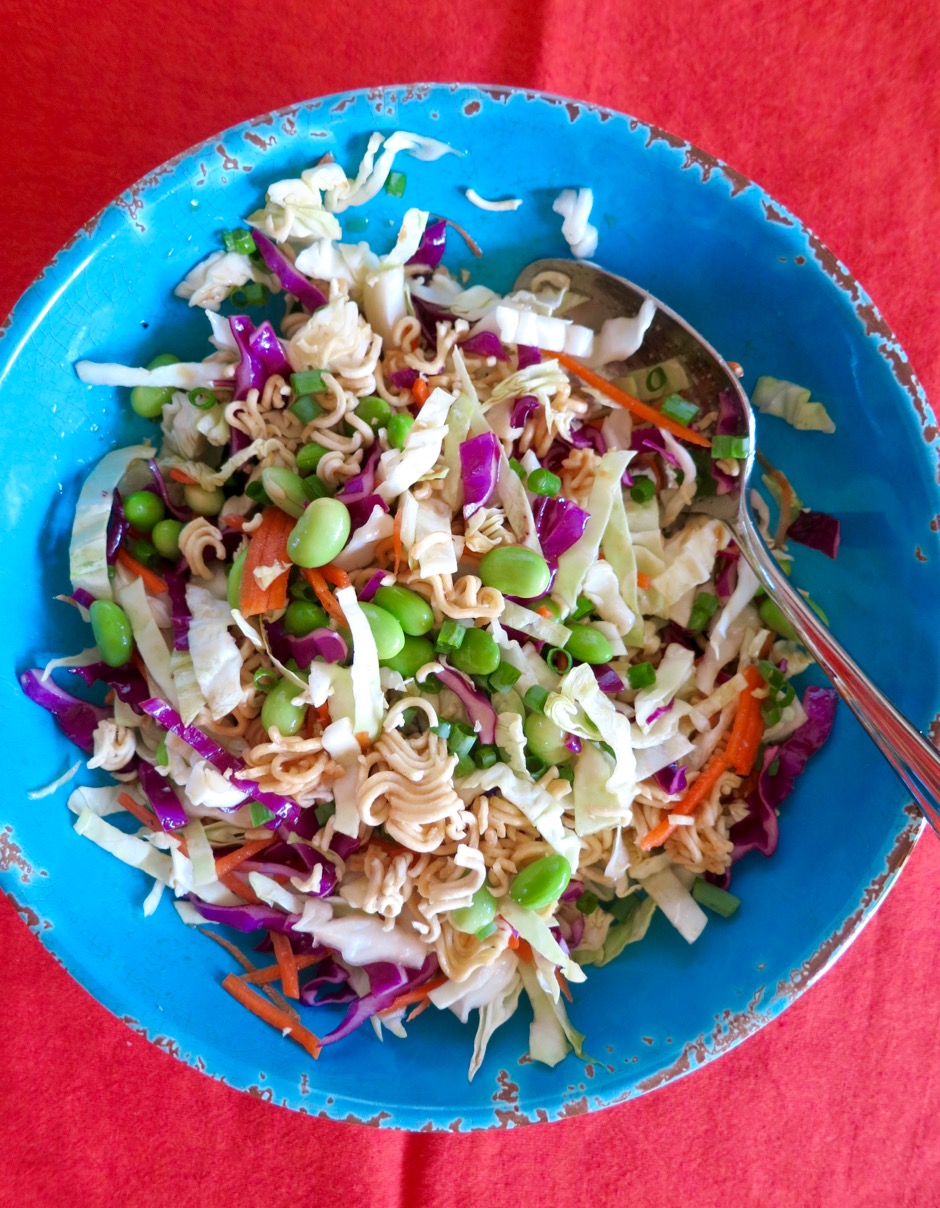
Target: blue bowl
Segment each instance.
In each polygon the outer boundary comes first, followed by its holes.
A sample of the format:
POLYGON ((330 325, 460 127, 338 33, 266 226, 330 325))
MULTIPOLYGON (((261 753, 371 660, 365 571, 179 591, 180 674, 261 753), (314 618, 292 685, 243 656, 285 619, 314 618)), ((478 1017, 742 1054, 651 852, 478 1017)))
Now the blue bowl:
POLYGON ((28 757, 9 760, 0 814, 5 886, 53 954, 111 1011, 192 1066, 299 1111, 404 1128, 475 1128, 553 1119, 623 1101, 697 1068, 771 1020, 829 966, 870 916, 915 842, 920 826, 903 790, 847 710, 782 812, 780 847, 771 861, 751 854, 734 872, 743 907, 730 922, 716 918, 692 947, 658 917, 648 937, 578 988, 571 1013, 594 1059, 587 1067, 571 1055, 553 1070, 528 1062, 525 1011, 496 1033, 481 1073, 467 1084, 472 1034, 448 1013, 426 1012, 405 1042, 378 1043, 368 1027, 315 1062, 236 1005, 219 987, 232 962, 223 951, 180 923, 168 899, 143 919, 144 878, 72 833, 64 789, 39 801, 26 795, 64 770, 76 756, 47 715, 20 695, 16 673, 87 645, 88 635, 74 611, 52 599, 67 589, 67 536, 81 480, 105 451, 151 432, 111 390, 81 386, 71 366, 80 357, 143 364, 161 350, 204 356, 205 319, 170 294, 184 273, 218 245, 219 231, 254 209, 268 185, 331 152, 347 167, 357 164, 370 131, 403 128, 437 136, 467 153, 428 164, 408 159, 405 200, 384 195, 351 214, 373 246, 390 246, 404 207, 416 203, 470 228, 487 254, 482 268, 452 239, 448 262, 501 289, 509 286, 521 266, 538 257, 568 254, 551 203, 562 187, 592 186, 601 264, 647 286, 747 369, 746 386, 761 372, 807 384, 836 419, 836 435, 796 433, 775 419, 760 420, 760 444, 812 505, 841 517, 843 541, 837 562, 800 549, 795 576, 826 609, 834 631, 909 716, 925 730, 938 710, 940 655, 933 610, 918 603, 940 598, 936 429, 905 355, 862 289, 812 234, 754 184, 679 139, 620 114, 536 93, 453 85, 384 88, 316 100, 243 124, 163 165, 90 221, 22 297, 0 342, 0 387, 9 424, 3 440, 3 562, 16 587, 5 592, 0 700, 9 742, 28 757), (484 214, 463 197, 470 184, 484 196, 519 195, 525 202, 516 213, 484 214))

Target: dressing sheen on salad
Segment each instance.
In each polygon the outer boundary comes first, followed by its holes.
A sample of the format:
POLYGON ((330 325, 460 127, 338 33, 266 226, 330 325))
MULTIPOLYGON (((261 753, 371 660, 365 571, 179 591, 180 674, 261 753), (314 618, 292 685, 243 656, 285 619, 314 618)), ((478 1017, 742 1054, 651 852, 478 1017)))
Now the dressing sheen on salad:
MULTIPOLYGON (((435 159, 453 149, 417 134, 374 135, 353 179, 331 158, 269 188, 264 204, 185 277, 175 293, 207 314, 209 354, 186 364, 167 353, 143 369, 79 362, 83 383, 129 388, 132 411, 154 422, 156 440, 110 451, 91 472, 78 497, 70 549, 71 603, 91 625, 88 649, 20 676, 24 690, 113 782, 71 791, 75 830, 152 880, 142 908, 150 916, 168 889, 180 918, 225 945, 238 965, 223 988, 314 1057, 369 1021, 381 1038, 431 1008, 477 1019, 470 1077, 481 1067, 490 1036, 529 999, 531 1057, 552 1066, 585 1042, 566 1013, 591 967, 607 965, 645 935, 658 909, 690 944, 713 917, 735 914, 730 868, 747 851, 774 852, 780 806, 833 725, 833 690, 790 683, 811 661, 775 604, 765 597, 723 522, 688 510, 698 493, 732 490, 747 445, 721 425, 731 401, 698 397, 680 362, 642 364, 652 303, 593 332, 564 316, 574 303, 566 276, 550 272, 508 297, 454 276, 443 265, 454 224, 409 207, 390 253, 342 240, 343 211, 406 188, 396 155, 435 159), (58 667, 99 694, 66 691, 51 676, 58 667)), ((763 532, 783 560, 788 536, 835 556, 839 522, 804 507, 783 474, 768 465, 765 479, 780 516, 774 533, 763 504, 763 532)), ((833 430, 826 410, 795 384, 760 378, 755 404, 799 427, 833 430)), ((590 191, 566 190, 554 205, 575 255, 594 252, 590 191)), ((515 209, 524 199, 484 202, 483 209, 515 209)))

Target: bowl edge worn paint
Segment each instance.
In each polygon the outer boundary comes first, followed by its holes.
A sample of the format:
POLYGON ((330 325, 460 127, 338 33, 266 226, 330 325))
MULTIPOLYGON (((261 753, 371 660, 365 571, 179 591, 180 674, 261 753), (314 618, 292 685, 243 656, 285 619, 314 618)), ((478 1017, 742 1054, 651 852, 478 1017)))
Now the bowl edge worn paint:
MULTIPOLYGON (((564 1075, 539 1083, 528 1064, 494 1070, 489 1060, 470 1089, 457 1087, 452 1102, 423 1106, 404 1100, 390 1111, 378 1099, 328 1093, 330 1050, 321 1058, 314 1086, 290 1084, 278 1075, 248 1074, 245 1063, 228 1064, 220 1046, 208 1060, 195 1050, 205 1046, 197 1025, 180 1041, 164 1035, 155 1005, 127 1014, 128 989, 113 987, 94 967, 95 950, 76 959, 69 943, 82 922, 47 893, 33 848, 0 816, 0 883, 24 919, 58 958, 78 969, 80 979, 109 1009, 164 1050, 238 1088, 296 1109, 353 1121, 412 1129, 453 1129, 518 1125, 562 1118, 628 1099, 682 1076, 729 1049, 779 1013, 825 971, 861 930, 889 889, 921 830, 920 815, 901 801, 873 862, 873 875, 848 895, 836 926, 817 933, 786 974, 715 1015, 714 1029, 698 1030, 656 1056, 655 1067, 638 1078, 628 1066, 602 1086, 603 1061, 585 1073, 575 1058, 567 1058, 564 1075)), ((93 254, 97 241, 125 237, 127 224, 144 233, 149 202, 193 183, 185 168, 207 175, 220 167, 234 175, 258 167, 265 183, 264 159, 270 140, 295 137, 296 162, 317 159, 316 144, 303 140, 303 114, 316 112, 325 123, 355 112, 361 121, 350 136, 398 125, 435 133, 415 108, 461 104, 457 122, 497 115, 508 106, 539 113, 541 120, 563 122, 562 133, 584 119, 620 136, 646 139, 637 161, 666 157, 666 171, 705 187, 724 181, 731 195, 718 208, 733 203, 763 210, 760 216, 815 273, 830 278, 854 314, 861 340, 875 341, 926 442, 933 447, 937 435, 927 403, 904 354, 872 303, 838 260, 798 220, 734 170, 677 137, 630 117, 584 103, 527 90, 461 85, 392 86, 341 94, 294 105, 240 124, 173 157, 125 191, 84 226, 27 291, 1 330, 0 389, 16 365, 17 359, 56 302, 82 276, 85 250, 93 254)), ((398 1054, 406 1078, 408 1062, 422 1057, 419 1025, 398 1054)), ((61 827, 64 842, 73 842, 59 796, 52 824, 61 827)), ((458 1065, 469 1060, 471 1032, 465 1028, 458 1065)), ((206 980, 217 977, 212 954, 204 960, 206 980)), ((565 178, 558 186, 596 183, 565 178)), ((207 253, 203 246, 190 257, 190 265, 207 253)), ((603 260, 604 230, 598 257, 603 260)))

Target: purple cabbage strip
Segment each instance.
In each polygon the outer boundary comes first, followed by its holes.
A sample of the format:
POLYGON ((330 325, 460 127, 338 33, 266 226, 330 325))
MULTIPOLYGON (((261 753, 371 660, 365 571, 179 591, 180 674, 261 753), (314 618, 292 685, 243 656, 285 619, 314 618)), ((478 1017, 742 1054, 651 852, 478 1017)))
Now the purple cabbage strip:
POLYGON ((410 368, 403 368, 392 372, 388 376, 388 382, 397 389, 402 390, 406 390, 411 388, 417 380, 420 375, 417 370, 410 368))
POLYGON ((138 712, 142 712, 141 703, 151 695, 149 685, 132 662, 120 667, 116 667, 100 662, 80 667, 72 667, 68 669, 70 674, 78 676, 86 685, 91 686, 97 682, 105 683, 125 703, 138 712))
POLYGON ((787 537, 805 546, 821 552, 831 559, 836 559, 841 537, 839 520, 826 513, 806 510, 800 513, 790 525, 787 531, 787 537))
POLYGON ((124 512, 122 499, 119 491, 115 489, 113 493, 111 513, 107 529, 106 558, 108 565, 113 565, 116 555, 131 526, 127 520, 124 512))
POLYGON ((584 891, 583 883, 579 880, 573 879, 562 893, 559 900, 563 902, 574 901, 581 896, 584 891))
POLYGON ((348 987, 348 970, 331 957, 328 957, 317 966, 316 974, 305 982, 301 988, 301 1000, 304 1005, 315 1006, 323 1002, 330 1003, 345 1003, 357 998, 353 990, 348 987), (343 995, 330 994, 329 998, 323 999, 319 998, 320 990, 344 987, 343 995))
POLYGON ((716 435, 741 436, 747 434, 747 423, 741 402, 736 392, 730 388, 719 393, 718 402, 719 408, 715 431, 716 435))
POLYGON ((719 551, 716 560, 718 567, 715 578, 716 594, 719 600, 723 604, 727 603, 733 593, 737 580, 737 569, 740 552, 734 543, 719 551))
POLYGON ((287 359, 282 346, 270 322, 265 319, 249 337, 249 344, 253 352, 260 357, 267 376, 278 374, 288 380, 292 372, 292 367, 287 359))
POLYGON ((650 724, 662 716, 668 713, 672 710, 674 704, 674 700, 671 700, 665 705, 658 708, 651 713, 647 719, 647 723, 650 724))
POLYGON ((87 609, 95 599, 86 589, 78 588, 73 591, 71 598, 79 605, 87 609))
POLYGON ((494 432, 488 431, 460 443, 460 455, 464 494, 463 514, 468 519, 481 507, 488 503, 496 488, 499 472, 501 446, 494 432))
POLYGON ((349 501, 343 500, 347 505, 350 516, 351 529, 353 533, 368 521, 376 507, 385 513, 389 513, 389 506, 382 497, 376 494, 371 494, 349 501))
POLYGON ((716 485, 716 494, 720 496, 729 494, 736 490, 740 483, 740 479, 729 474, 721 468, 716 461, 709 461, 709 472, 712 479, 716 485))
POLYGON ((497 717, 496 712, 488 697, 461 673, 450 668, 442 662, 440 668, 436 673, 443 684, 457 695, 467 712, 474 727, 479 722, 478 736, 481 743, 488 745, 495 744, 497 717))
POLYGON ((676 763, 672 763, 654 773, 653 778, 661 789, 669 795, 676 795, 685 791, 687 787, 687 777, 686 768, 676 763))
POLYGON ((42 669, 30 669, 19 675, 20 684, 27 697, 51 713, 67 738, 89 755, 93 752, 93 733, 99 723, 111 715, 108 709, 81 700, 62 690, 51 678, 41 683, 42 669))
POLYGON ((667 449, 663 435, 661 430, 655 427, 634 429, 631 436, 630 450, 639 451, 651 451, 659 454, 670 464, 675 467, 679 467, 679 462, 675 455, 667 449))
POLYGON ((388 572, 384 570, 376 570, 366 583, 358 593, 358 598, 360 602, 372 602, 377 591, 383 584, 388 572))
POLYGON ((587 526, 589 514, 575 504, 560 497, 553 498, 542 496, 535 501, 533 508, 536 530, 544 556, 551 565, 581 538, 587 526))
POLYGON ((352 1003, 344 1019, 338 1027, 320 1039, 321 1045, 332 1044, 348 1036, 367 1020, 381 1011, 388 1009, 399 995, 420 987, 430 980, 438 970, 437 955, 431 954, 418 971, 408 970, 401 966, 383 962, 363 966, 369 977, 370 992, 352 1003))
MULTIPOLYGON (((151 458, 148 462, 157 492, 162 500, 169 515, 178 520, 185 523, 192 519, 193 515, 192 510, 188 507, 174 504, 170 496, 164 476, 155 459, 151 458)), ((236 430, 232 429, 233 437, 236 430)))
POLYGON ((494 357, 501 361, 509 361, 509 356, 499 338, 494 332, 486 331, 480 331, 464 340, 459 345, 461 351, 471 355, 486 357, 494 357))
POLYGON ((625 686, 622 680, 611 667, 589 664, 593 673, 602 692, 608 695, 613 695, 623 691, 625 686))
POLYGON ((368 496, 372 495, 375 489, 375 476, 382 450, 379 444, 375 442, 370 449, 358 474, 347 480, 337 496, 348 507, 350 503, 368 496))
POLYGON ((171 616, 174 650, 185 651, 189 649, 188 633, 191 617, 186 599, 185 590, 188 577, 188 568, 184 570, 185 562, 165 573, 163 577, 166 584, 171 608, 171 616))
POLYGON ((306 670, 317 657, 328 663, 343 662, 349 656, 349 649, 346 641, 341 634, 327 628, 319 628, 301 637, 288 634, 284 628, 282 618, 268 627, 267 632, 272 652, 281 663, 286 663, 291 659, 295 659, 300 670, 306 670))
POLYGON ((258 230, 253 230, 252 235, 256 246, 267 267, 279 280, 284 290, 294 295, 307 310, 312 312, 326 304, 327 300, 323 293, 296 269, 275 244, 258 230))
POLYGON ((600 429, 590 424, 582 424, 576 428, 572 425, 569 444, 574 448, 592 448, 598 455, 602 456, 607 452, 606 442, 600 429))
POLYGON ((228 321, 232 335, 240 354, 240 358, 233 384, 235 399, 244 400, 249 389, 263 389, 266 376, 263 362, 259 353, 253 350, 250 344, 250 337, 254 330, 254 325, 248 316, 240 315, 232 315, 228 321))
POLYGON ((568 734, 564 744, 568 750, 575 754, 580 754, 581 752, 582 746, 580 738, 576 735, 572 734, 568 734))
POLYGON ((435 303, 431 303, 412 295, 411 301, 415 314, 419 321, 422 333, 432 347, 436 347, 438 322, 453 323, 454 317, 452 313, 435 303))
POLYGON ((530 416, 539 408, 539 401, 535 395, 525 395, 518 398, 514 403, 510 419, 511 428, 522 428, 530 416))
POLYGON ((138 776, 142 790, 157 816, 165 832, 185 827, 189 819, 169 781, 157 771, 154 766, 141 759, 137 768, 138 776))
POLYGON ((358 838, 344 835, 337 833, 332 838, 330 844, 330 850, 336 854, 343 861, 347 860, 352 853, 359 849, 360 843, 358 838))
POLYGON ((207 921, 229 925, 239 931, 246 933, 262 929, 278 932, 282 934, 291 934, 294 923, 300 920, 301 916, 296 914, 290 914, 266 905, 253 905, 221 906, 204 902, 193 894, 188 894, 188 899, 207 921))
POLYGON ((517 345, 517 366, 519 371, 534 364, 541 363, 541 352, 539 348, 533 346, 521 345, 517 345))
POLYGON ((446 236, 447 224, 445 219, 437 219, 426 226, 417 250, 407 262, 410 265, 419 265, 431 268, 437 268, 440 264, 446 248, 446 236))
POLYGON ((151 698, 141 703, 141 708, 164 728, 174 733, 223 774, 229 773, 230 782, 237 788, 273 812, 274 818, 265 825, 273 829, 280 823, 295 820, 299 813, 299 806, 293 801, 283 796, 261 790, 255 782, 241 778, 236 774, 244 769, 244 763, 196 727, 184 724, 178 713, 165 702, 157 698, 151 698))

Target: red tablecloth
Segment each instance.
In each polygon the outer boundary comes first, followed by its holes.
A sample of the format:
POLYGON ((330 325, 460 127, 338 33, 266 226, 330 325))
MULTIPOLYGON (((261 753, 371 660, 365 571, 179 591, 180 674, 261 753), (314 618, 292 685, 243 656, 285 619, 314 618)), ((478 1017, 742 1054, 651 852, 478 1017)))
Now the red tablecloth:
MULTIPOLYGON (((929 394, 939 399, 940 239, 934 214, 939 185, 940 78, 935 51, 936 5, 927 0, 888 5, 818 0, 762 5, 736 0, 694 6, 680 0, 477 0, 473 5, 333 0, 206 4, 116 1, 102 7, 45 0, 6 17, 0 95, 4 133, 0 174, 4 238, 0 314, 79 225, 149 167, 231 123, 308 96, 364 85, 425 79, 456 79, 537 87, 620 108, 675 132, 730 162, 801 216, 861 279, 904 344, 929 394)), ((234 1092, 173 1061, 119 1024, 60 969, 0 895, 3 1005, 0 1026, 0 1204, 242 1205, 653 1204, 927 1204, 940 1202, 940 1145, 932 1139, 940 1102, 935 1063, 940 1055, 940 847, 927 835, 888 902, 836 969, 777 1021, 728 1056, 686 1080, 614 1111, 513 1134, 415 1137, 308 1119, 234 1092)))

